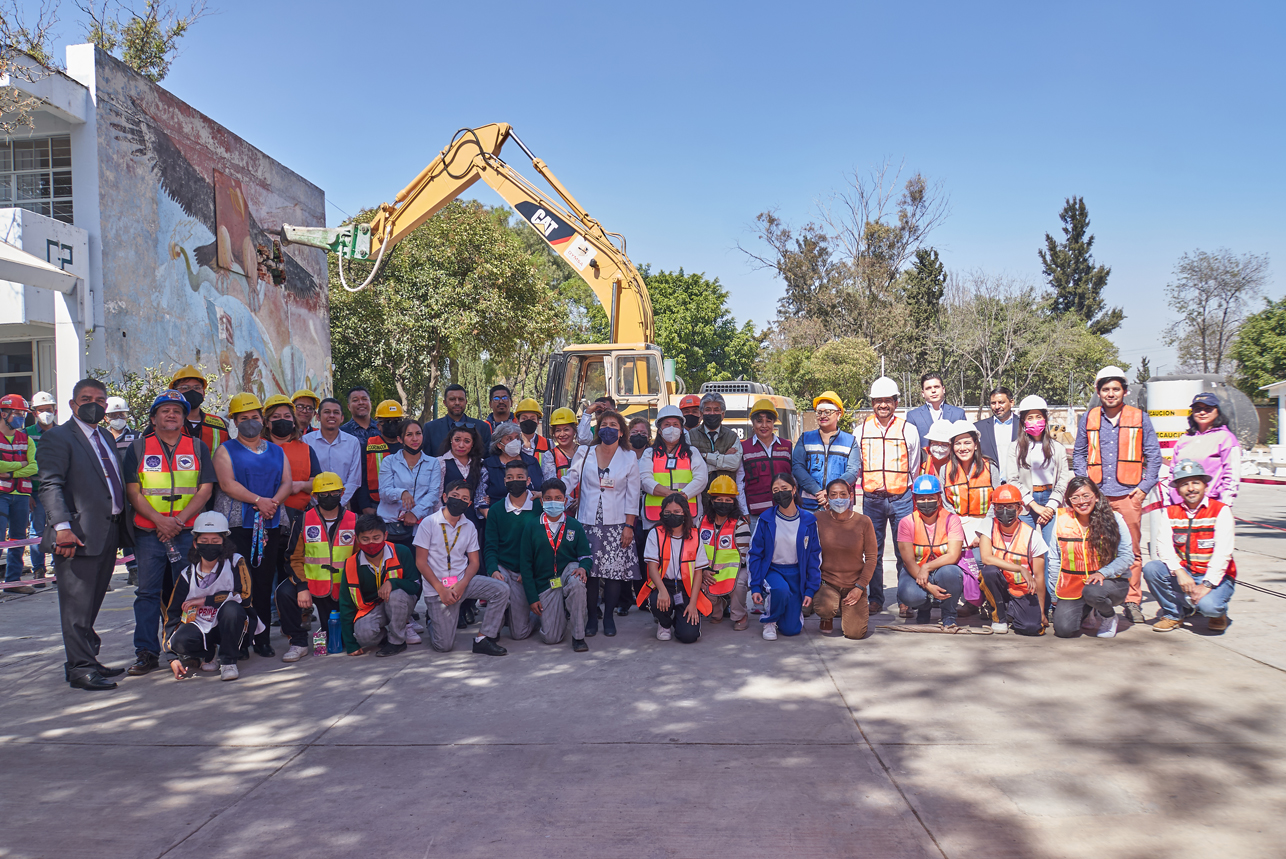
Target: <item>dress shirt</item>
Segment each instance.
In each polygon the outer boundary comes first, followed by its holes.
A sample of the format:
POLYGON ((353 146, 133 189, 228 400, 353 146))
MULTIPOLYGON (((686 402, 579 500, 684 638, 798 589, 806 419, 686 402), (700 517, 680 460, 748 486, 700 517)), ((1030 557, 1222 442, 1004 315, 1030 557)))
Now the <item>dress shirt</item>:
POLYGON ((443 465, 441 461, 422 452, 414 468, 408 465, 404 449, 384 457, 381 463, 379 478, 379 501, 377 513, 385 522, 395 522, 403 509, 401 501, 403 492, 410 492, 414 498, 411 513, 421 520, 440 508, 443 483, 443 465))
POLYGON ((993 417, 992 428, 997 454, 997 463, 1003 464, 1007 460, 1009 448, 1016 443, 1013 439, 1014 414, 1011 410, 1008 420, 1002 422, 999 418, 993 417))
POLYGON ((309 433, 303 440, 316 455, 321 471, 336 473, 340 478, 344 487, 341 498, 342 505, 347 506, 362 482, 361 471, 364 441, 360 441, 353 433, 338 431, 335 440, 330 441, 325 438, 322 431, 309 433))

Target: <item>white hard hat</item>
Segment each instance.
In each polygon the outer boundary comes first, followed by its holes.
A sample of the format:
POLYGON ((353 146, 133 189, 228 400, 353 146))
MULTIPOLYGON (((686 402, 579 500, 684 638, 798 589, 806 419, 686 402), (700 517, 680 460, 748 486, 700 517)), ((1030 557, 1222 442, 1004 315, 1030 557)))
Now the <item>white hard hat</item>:
POLYGON ((957 437, 966 433, 977 433, 978 429, 974 424, 963 418, 952 423, 950 429, 952 439, 957 437))
POLYGON ((950 421, 939 419, 934 421, 929 430, 925 436, 925 441, 932 441, 948 443, 951 441, 955 433, 953 431, 954 424, 950 421))
POLYGON ((55 405, 55 401, 52 395, 44 391, 38 391, 33 397, 30 404, 32 409, 43 406, 55 405))
POLYGON ((196 519, 192 528, 192 534, 199 534, 209 533, 213 534, 230 535, 230 529, 228 521, 224 514, 214 511, 207 511, 200 514, 196 519))
POLYGON ((128 412, 129 410, 127 403, 123 398, 116 396, 107 398, 105 413, 110 414, 118 412, 128 412))
POLYGON ((656 420, 658 424, 665 418, 672 417, 683 421, 684 416, 677 406, 671 404, 659 409, 656 420))
POLYGON ((896 383, 892 378, 885 376, 881 376, 872 383, 869 394, 870 399, 896 397, 900 396, 900 392, 896 383))
POLYGON ((1128 382, 1125 371, 1116 366, 1109 365, 1101 369, 1097 374, 1095 378, 1095 389, 1104 382, 1111 379, 1120 379, 1123 385, 1128 386, 1128 382))
POLYGON ((1037 395, 1026 395, 1019 404, 1017 410, 1020 414, 1030 410, 1048 410, 1048 406, 1045 400, 1041 397, 1037 395))

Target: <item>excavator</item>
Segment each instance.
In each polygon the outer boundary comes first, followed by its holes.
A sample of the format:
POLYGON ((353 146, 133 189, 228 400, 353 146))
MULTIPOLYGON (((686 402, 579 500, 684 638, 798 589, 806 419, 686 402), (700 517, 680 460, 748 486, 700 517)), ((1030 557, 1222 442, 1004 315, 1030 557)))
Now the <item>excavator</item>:
POLYGON ((543 162, 528 149, 507 124, 500 123, 459 130, 446 148, 389 203, 381 204, 369 224, 352 224, 332 229, 282 225, 283 243, 321 248, 338 255, 341 284, 352 292, 366 287, 377 277, 386 254, 401 240, 480 179, 496 191, 591 288, 610 318, 610 343, 570 345, 551 356, 543 403, 546 425, 557 407, 578 408, 605 394, 614 397, 619 411, 631 417, 639 413, 654 421, 657 411, 685 391, 656 344, 651 303, 643 278, 627 255, 624 237, 607 231, 585 211, 543 162), (562 200, 562 206, 536 188, 499 156, 509 139, 516 144, 562 200), (372 260, 376 263, 363 284, 350 286, 344 276, 344 260, 372 260))

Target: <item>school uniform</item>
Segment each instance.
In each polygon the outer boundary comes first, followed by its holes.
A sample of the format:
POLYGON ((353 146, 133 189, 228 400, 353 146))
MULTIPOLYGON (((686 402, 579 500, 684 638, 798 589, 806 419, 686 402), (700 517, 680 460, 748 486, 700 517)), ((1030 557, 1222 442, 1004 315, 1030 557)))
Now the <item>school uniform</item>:
POLYGON ((587 579, 593 567, 593 558, 584 526, 573 517, 565 514, 557 520, 543 514, 526 523, 520 542, 519 564, 526 603, 511 605, 511 614, 529 613, 531 604, 539 602, 541 606, 539 621, 541 639, 547 644, 556 644, 564 641, 569 621, 573 641, 584 641, 588 609, 586 598, 586 584, 573 572, 578 569, 585 570, 587 579))
POLYGON ((815 516, 807 510, 799 509, 796 517, 786 518, 777 507, 772 513, 761 514, 751 541, 749 560, 751 593, 763 595, 766 590, 772 595, 771 609, 759 618, 762 624, 776 623, 781 634, 790 636, 797 635, 802 631, 802 599, 815 595, 821 583, 821 551, 815 516))
MULTIPOLYGON (((425 589, 425 607, 429 622, 430 644, 435 651, 446 652, 454 649, 460 610, 465 599, 487 600, 487 605, 483 615, 480 632, 485 637, 495 639, 498 635, 511 596, 507 584, 484 574, 475 574, 469 580, 462 598, 449 606, 443 604, 437 591, 430 586, 425 589)), ((413 543, 415 547, 426 549, 428 568, 444 586, 451 587, 468 568, 468 552, 480 552, 477 532, 472 523, 462 514, 453 526, 447 519, 447 512, 444 507, 420 522, 413 543)))

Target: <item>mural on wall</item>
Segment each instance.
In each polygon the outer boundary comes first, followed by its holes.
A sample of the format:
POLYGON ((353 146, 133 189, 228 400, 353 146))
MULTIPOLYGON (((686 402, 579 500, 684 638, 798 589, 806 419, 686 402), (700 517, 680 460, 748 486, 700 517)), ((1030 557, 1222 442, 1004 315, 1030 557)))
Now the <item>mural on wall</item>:
POLYGON ((331 389, 325 253, 300 247, 283 253, 278 240, 281 222, 324 225, 324 192, 106 54, 98 53, 97 95, 99 104, 100 196, 103 231, 103 271, 109 358, 113 370, 198 363, 211 373, 222 373, 217 385, 225 395, 248 389, 262 398, 307 387, 325 396, 331 389))

